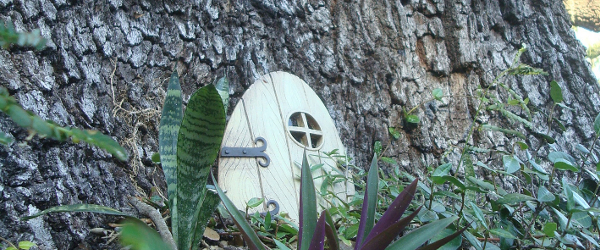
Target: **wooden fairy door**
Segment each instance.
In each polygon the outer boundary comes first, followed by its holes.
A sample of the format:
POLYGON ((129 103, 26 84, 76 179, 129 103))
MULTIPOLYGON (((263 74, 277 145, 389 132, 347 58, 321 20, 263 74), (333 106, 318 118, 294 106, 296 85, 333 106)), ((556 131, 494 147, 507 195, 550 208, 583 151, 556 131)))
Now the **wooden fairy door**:
MULTIPOLYGON (((325 178, 324 171, 330 175, 346 175, 345 170, 338 169, 334 160, 324 154, 336 149, 340 152, 345 152, 335 126, 326 108, 316 94, 306 83, 296 76, 283 72, 275 72, 259 78, 246 92, 238 103, 232 114, 225 131, 219 161, 219 184, 229 197, 240 210, 245 210, 246 202, 255 197, 266 199, 263 206, 251 211, 265 212, 277 209, 280 214, 287 213, 293 221, 298 222, 299 193, 300 189, 300 168, 304 150, 306 150, 310 165, 323 165, 312 173, 318 191, 325 178)), ((329 190, 345 203, 348 199, 348 194, 354 194, 354 186, 342 180, 334 183, 329 182, 329 190)), ((318 204, 326 208, 333 199, 325 200, 321 199, 318 204)))

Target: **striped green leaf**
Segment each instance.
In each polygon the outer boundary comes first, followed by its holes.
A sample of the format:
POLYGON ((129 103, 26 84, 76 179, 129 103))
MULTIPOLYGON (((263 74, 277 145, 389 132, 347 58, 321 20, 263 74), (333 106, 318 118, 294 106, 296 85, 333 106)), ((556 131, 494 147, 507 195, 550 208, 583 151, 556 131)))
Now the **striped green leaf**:
POLYGON ((198 245, 193 245, 195 238, 202 237, 203 227, 197 228, 197 221, 204 221, 199 217, 206 195, 206 182, 212 166, 216 158, 223 136, 225 125, 225 115, 221 98, 213 85, 207 85, 194 93, 188 103, 179 131, 177 146, 177 200, 176 200, 178 227, 177 245, 181 249, 197 249, 198 245))
POLYGON ((130 217, 130 215, 124 213, 118 210, 112 208, 99 205, 91 204, 75 204, 69 205, 58 206, 47 209, 35 214, 28 216, 21 217, 21 220, 24 221, 35 218, 42 215, 49 213, 56 212, 90 212, 106 214, 113 215, 117 215, 130 217))
POLYGON ((181 88, 177 71, 173 70, 169 83, 166 97, 161 115, 159 131, 159 146, 160 160, 166 180, 168 196, 170 208, 173 236, 176 240, 178 233, 178 219, 176 202, 177 196, 177 141, 179 129, 183 116, 182 103, 181 88))

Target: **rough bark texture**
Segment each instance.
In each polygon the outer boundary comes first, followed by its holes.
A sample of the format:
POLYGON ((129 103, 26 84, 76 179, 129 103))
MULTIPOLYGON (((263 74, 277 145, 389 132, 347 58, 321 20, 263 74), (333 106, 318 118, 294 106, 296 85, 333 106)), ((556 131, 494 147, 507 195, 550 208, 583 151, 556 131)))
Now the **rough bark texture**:
POLYGON ((596 32, 600 32, 600 1, 596 0, 565 0, 564 3, 568 13, 571 17, 574 26, 579 26, 596 32))
MULTIPOLYGON (((18 221, 20 216, 61 204, 90 203, 105 205, 135 214, 126 196, 147 194, 152 186, 164 187, 162 171, 149 160, 152 153, 157 151, 157 130, 166 81, 175 62, 181 73, 185 100, 195 90, 227 72, 233 87, 230 112, 246 88, 260 75, 277 70, 289 71, 305 80, 321 97, 335 121, 342 139, 358 166, 367 166, 375 139, 391 145, 385 155, 395 157, 403 168, 422 176, 424 167, 441 162, 441 154, 453 145, 463 146, 477 101, 464 95, 473 95, 478 87, 489 85, 497 74, 508 67, 521 43, 529 47, 522 61, 550 72, 548 77, 508 77, 505 82, 537 107, 549 108, 549 81, 555 79, 563 89, 566 104, 575 110, 559 109, 559 118, 566 121, 567 131, 559 137, 558 147, 570 151, 576 142, 588 146, 593 135, 591 124, 600 107, 597 84, 584 57, 585 51, 570 29, 571 22, 562 2, 550 0, 472 0, 366 0, 354 1, 286 0, 172 1, 128 0, 88 1, 44 0, 0 0, 0 20, 14 23, 20 31, 39 28, 50 41, 40 53, 23 47, 0 51, 0 84, 7 86, 23 106, 62 125, 96 129, 111 135, 131 151, 129 163, 119 162, 103 151, 82 144, 62 143, 36 138, 28 142, 0 148, 0 235, 13 241, 28 240, 36 242, 40 249, 92 249, 117 248, 98 236, 89 233, 90 228, 105 227, 119 218, 85 213, 50 214, 28 222, 18 221), (388 127, 402 127, 401 108, 411 108, 428 99, 434 88, 442 88, 449 96, 441 103, 430 102, 416 110, 422 122, 417 128, 401 130, 402 138, 394 142, 387 131, 388 127)), ((488 132, 476 134, 471 142, 499 149, 511 147, 515 139, 488 132)), ((0 130, 9 132, 19 141, 23 141, 28 134, 1 115, 0 130)), ((502 117, 493 115, 480 118, 485 122, 508 124, 502 117)), ((499 160, 492 155, 479 158, 497 166, 499 160)), ((458 154, 453 152, 447 160, 456 162, 458 154)), ((529 135, 530 143, 537 145, 537 139, 529 135)))

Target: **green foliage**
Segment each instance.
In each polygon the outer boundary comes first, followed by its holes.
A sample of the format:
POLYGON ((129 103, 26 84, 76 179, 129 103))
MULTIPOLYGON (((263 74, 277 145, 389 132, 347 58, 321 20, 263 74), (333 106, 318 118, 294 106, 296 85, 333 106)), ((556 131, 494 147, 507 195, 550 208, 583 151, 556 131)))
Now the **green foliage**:
MULTIPOLYGON (((493 131, 503 133, 514 142, 503 150, 487 149, 479 145, 463 145, 458 164, 444 163, 437 167, 428 168, 427 178, 419 188, 424 194, 420 203, 427 204, 418 217, 421 221, 456 216, 456 226, 466 226, 467 221, 472 223, 462 237, 476 249, 594 248, 598 248, 598 241, 600 204, 597 194, 600 188, 600 163, 593 151, 580 144, 572 146, 581 154, 574 157, 557 149, 554 143, 566 129, 560 120, 554 117, 555 109, 571 109, 563 104, 563 94, 558 82, 551 80, 549 95, 553 103, 549 112, 530 106, 528 99, 521 96, 502 81, 504 76, 535 75, 547 75, 543 71, 519 62, 520 55, 524 52, 524 47, 516 55, 512 66, 499 74, 488 89, 480 89, 475 98, 479 101, 466 142, 470 142, 475 131, 493 131), (486 112, 499 114, 514 126, 504 127, 488 123, 483 124, 476 122, 486 112), (493 155, 502 160, 493 162, 493 167, 476 160, 480 153, 485 157, 493 155), (533 148, 524 130, 544 146, 552 150, 544 155, 541 146, 533 148), (550 131, 539 132, 540 125, 535 117, 546 117, 550 131), (515 188, 513 192, 503 191, 501 183, 509 179, 515 188), (476 174, 475 167, 486 170, 492 177, 484 179, 476 174), (574 181, 556 177, 558 171, 574 177, 577 185, 569 184, 574 181), (550 172, 543 166, 550 166, 550 172)), ((600 113, 594 121, 593 127, 596 135, 590 148, 594 148, 600 136, 600 113)), ((410 176, 396 169, 384 183, 391 182, 398 176, 410 176)), ((390 189, 384 189, 380 196, 392 195, 390 189)), ((446 245, 443 249, 458 249, 458 245, 446 245)), ((458 144, 450 150, 460 148, 458 144)), ((403 249, 408 245, 402 244, 403 249)))
MULTIPOLYGON (((421 122, 418 116, 412 114, 417 108, 425 104, 426 103, 436 100, 438 101, 442 101, 443 95, 443 90, 439 88, 436 88, 431 92, 432 98, 430 99, 420 103, 407 112, 405 111, 403 112, 404 117, 404 121, 410 125, 417 125, 421 122)), ((393 135, 392 131, 389 132, 393 135)))
POLYGON ((10 245, 3 250, 27 250, 34 246, 38 246, 36 244, 30 241, 21 241, 16 245, 9 241, 1 237, 0 236, 0 240, 1 240, 10 245))
POLYGON ((40 31, 36 29, 29 33, 16 32, 12 23, 6 23, 4 24, 0 23, 0 46, 4 48, 8 48, 12 44, 16 44, 20 46, 30 46, 40 50, 45 47, 46 41, 40 34, 40 31))
MULTIPOLYGON (((93 130, 81 130, 76 128, 62 127, 51 121, 46 121, 29 111, 24 110, 14 97, 9 94, 8 90, 4 87, 0 86, 0 111, 5 113, 18 125, 28 130, 31 135, 27 138, 32 138, 36 133, 41 137, 50 138, 61 141, 71 138, 72 141, 76 143, 83 141, 89 144, 97 146, 107 151, 120 160, 124 161, 128 159, 127 151, 110 137, 93 130)), ((12 23, 4 24, 0 24, 0 46, 7 48, 12 44, 16 44, 20 46, 32 46, 39 50, 45 46, 46 40, 40 34, 39 30, 35 30, 30 33, 24 33, 16 32, 12 23)), ((0 131, 0 144, 9 145, 12 143, 12 139, 6 134, 0 131)))
POLYGON ((128 246, 135 250, 171 250, 169 246, 163 241, 158 233, 153 229, 149 227, 144 223, 138 220, 128 219, 124 221, 122 229, 120 235, 120 240, 123 245, 128 246))
MULTIPOLYGON (((455 216, 435 221, 412 231, 407 235, 392 243, 403 230, 419 214, 420 208, 418 208, 409 215, 402 218, 404 211, 408 208, 415 193, 418 181, 416 179, 400 193, 396 197, 390 205, 391 209, 385 211, 376 224, 379 183, 377 159, 376 154, 370 167, 365 188, 364 198, 361 200, 362 206, 358 228, 355 233, 357 237, 355 249, 415 249, 441 233, 445 233, 442 237, 438 237, 435 242, 425 246, 420 249, 436 249, 450 242, 462 233, 466 228, 459 230, 444 229, 459 217, 455 216)), ((339 240, 344 241, 337 232, 337 227, 328 210, 323 210, 317 218, 317 211, 316 194, 310 167, 305 153, 303 158, 302 167, 300 203, 300 229, 298 233, 298 242, 297 249, 304 250, 324 249, 325 244, 330 249, 339 249, 339 240)), ((224 193, 217 187, 218 192, 226 207, 240 230, 250 249, 265 249, 265 247, 252 227, 224 193)), ((281 249, 290 249, 278 239, 274 239, 275 246, 281 249)), ((268 212, 263 224, 271 220, 268 212)), ((349 238, 345 234, 341 237, 349 238)), ((339 209, 345 206, 341 206, 334 209, 339 209)))
MULTIPOLYGON (((152 156, 162 162, 167 182, 171 217, 171 223, 176 244, 181 249, 198 249, 206 224, 220 202, 219 196, 207 189, 207 181, 210 169, 217 156, 225 128, 225 113, 223 109, 223 101, 214 85, 205 86, 197 91, 191 96, 184 114, 182 114, 181 88, 176 70, 171 77, 162 114, 159 136, 160 155, 152 156)), ((168 245, 161 239, 155 231, 137 220, 127 220, 122 233, 122 242, 136 250, 157 249, 169 249, 168 245)), ((54 207, 33 215, 21 218, 27 220, 51 212, 92 212, 124 216, 128 215, 111 208, 88 204, 79 204, 54 207)), ((81 138, 78 132, 74 132, 77 138, 81 138)))

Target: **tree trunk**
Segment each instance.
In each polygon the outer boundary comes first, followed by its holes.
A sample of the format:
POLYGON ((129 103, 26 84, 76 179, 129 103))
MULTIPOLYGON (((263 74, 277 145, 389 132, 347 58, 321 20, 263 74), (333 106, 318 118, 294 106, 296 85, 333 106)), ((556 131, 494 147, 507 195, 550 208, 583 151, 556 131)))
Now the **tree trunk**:
MULTIPOLYGON (((8 132, 20 142, 0 149, 0 236, 12 241, 31 240, 42 249, 116 249, 117 245, 89 232, 94 227, 110 228, 108 224, 120 218, 86 213, 49 214, 27 222, 18 221, 20 217, 57 205, 84 203, 100 204, 134 214, 135 210, 127 202, 127 196, 146 196, 155 185, 165 192, 162 170, 149 159, 158 149, 158 125, 168 77, 174 65, 178 64, 185 100, 196 89, 227 73, 232 85, 231 111, 241 95, 260 75, 279 70, 293 73, 308 83, 324 101, 355 164, 365 168, 373 155, 372 145, 377 139, 390 146, 384 155, 396 158, 402 168, 423 178, 425 166, 437 166, 442 160, 457 162, 456 153, 443 160, 441 155, 454 146, 463 146, 478 102, 471 98, 479 87, 487 87, 499 72, 509 67, 517 50, 524 44, 529 48, 522 57, 523 62, 548 71, 548 76, 508 77, 504 82, 539 108, 550 106, 549 81, 556 80, 562 88, 566 105, 574 109, 558 111, 567 128, 557 146, 569 151, 577 142, 588 146, 593 136, 591 125, 599 109, 598 86, 584 57, 585 51, 570 29, 570 20, 563 3, 551 0, 452 1, 432 0, 345 0, 291 0, 151 1, 147 0, 71 1, 58 0, 22 1, 0 0, 0 17, 23 31, 39 28, 50 41, 42 52, 16 47, 0 51, 0 84, 7 87, 23 106, 58 124, 99 130, 112 136, 128 149, 131 155, 129 162, 120 162, 101 150, 86 145, 35 138, 25 142, 28 133, 2 115, 0 130, 8 132), (402 111, 431 98, 431 90, 442 87, 446 96, 442 102, 430 102, 415 111, 422 121, 418 127, 403 130, 402 111), (388 133, 389 126, 401 131, 400 140, 393 140, 388 133)), ((502 150, 511 147, 516 140, 500 134, 477 132, 470 142, 502 150)), ((501 117, 483 117, 487 122, 506 123, 501 117)), ((480 160, 498 165, 498 159, 485 155, 480 160)), ((527 136, 533 145, 536 137, 527 136)))
POLYGON ((564 0, 565 7, 570 16, 574 26, 579 26, 591 30, 595 32, 600 32, 600 1, 596 0, 564 0))

